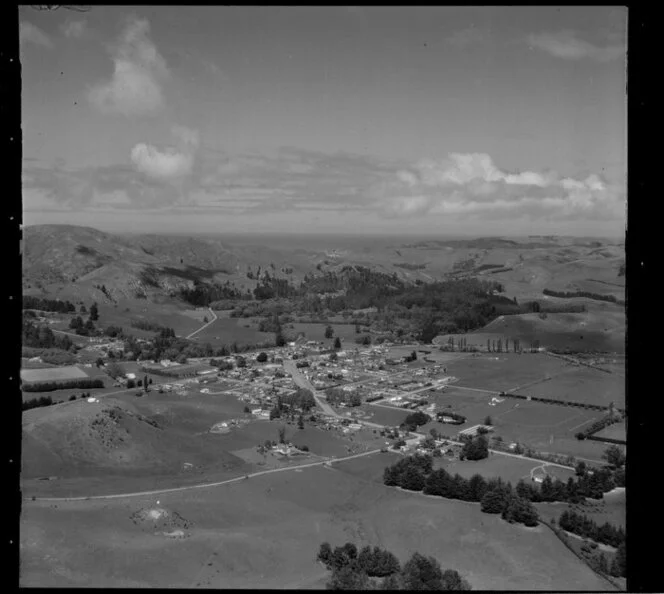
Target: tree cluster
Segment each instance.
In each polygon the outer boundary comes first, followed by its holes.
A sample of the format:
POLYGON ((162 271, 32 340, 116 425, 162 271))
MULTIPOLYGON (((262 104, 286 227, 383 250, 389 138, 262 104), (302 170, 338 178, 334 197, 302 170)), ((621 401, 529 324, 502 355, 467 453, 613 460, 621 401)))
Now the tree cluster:
POLYGON ((333 572, 326 589, 335 590, 366 590, 371 589, 394 590, 432 590, 465 591, 472 589, 467 581, 463 579, 457 571, 448 569, 443 571, 438 561, 432 557, 426 557, 416 552, 402 567, 394 554, 377 546, 366 546, 358 552, 357 547, 349 542, 342 546, 334 549, 326 542, 321 545, 316 559, 333 572))
POLYGON ((429 415, 421 411, 418 411, 411 413, 405 418, 400 427, 405 430, 412 432, 416 430, 420 426, 427 424, 431 419, 429 415))
POLYGON ((21 339, 23 347, 44 348, 56 348, 64 350, 72 349, 73 343, 69 337, 65 335, 57 335, 49 328, 45 326, 36 326, 27 319, 23 317, 21 339))
POLYGON ((488 457, 489 455, 488 441, 484 435, 480 434, 466 441, 463 446, 460 455, 461 460, 467 459, 473 461, 484 459, 488 457))
POLYGON ((601 525, 584 515, 575 512, 571 510, 565 510, 558 520, 558 526, 564 530, 609 546, 618 547, 625 542, 626 536, 623 527, 617 527, 607 522, 601 525))

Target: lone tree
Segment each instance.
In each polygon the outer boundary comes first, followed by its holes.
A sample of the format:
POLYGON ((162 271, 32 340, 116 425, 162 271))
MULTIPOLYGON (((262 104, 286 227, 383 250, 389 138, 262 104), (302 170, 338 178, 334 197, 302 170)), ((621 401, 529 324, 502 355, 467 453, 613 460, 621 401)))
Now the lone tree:
POLYGON ((279 443, 284 444, 285 442, 285 437, 286 429, 285 427, 281 427, 278 431, 279 443))
POLYGON ((342 345, 339 337, 336 337, 334 341, 334 348, 336 349, 340 349, 342 345))
POLYGON ((324 335, 326 339, 329 339, 333 337, 334 335, 334 331, 331 325, 328 325, 325 330, 325 334, 324 335))
POLYGON ((484 421, 484 425, 492 426, 493 425, 491 416, 489 415, 487 415, 484 421))
POLYGON ((98 307, 96 301, 90 308, 90 320, 95 321, 97 321, 99 317, 98 312, 98 307))

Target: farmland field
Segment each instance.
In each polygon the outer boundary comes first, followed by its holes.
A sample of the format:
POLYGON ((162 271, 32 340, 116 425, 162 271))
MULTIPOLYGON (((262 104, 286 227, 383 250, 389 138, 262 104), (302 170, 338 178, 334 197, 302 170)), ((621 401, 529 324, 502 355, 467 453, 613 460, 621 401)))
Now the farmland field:
MULTIPOLYGON (((239 344, 268 343, 274 343, 274 333, 260 332, 248 321, 242 318, 219 318, 191 338, 193 340, 202 344, 210 343, 215 348, 231 344, 236 341, 239 344)), ((194 330, 201 326, 199 324, 194 330)))
POLYGON ((607 406, 613 401, 617 407, 625 407, 625 378, 589 368, 584 366, 570 369, 550 380, 537 384, 525 389, 521 393, 528 395, 574 401, 607 406))
POLYGON ((598 437, 608 438, 622 440, 626 441, 626 422, 621 422, 609 426, 596 433, 595 436, 598 437))
POLYGON ((77 366, 68 366, 64 367, 54 367, 42 369, 22 369, 20 374, 23 381, 28 382, 53 382, 70 380, 75 379, 81 379, 89 377, 87 373, 77 366))
POLYGON ((480 513, 479 506, 401 492, 331 468, 316 467, 261 476, 219 487, 127 499, 52 503, 26 500, 21 518, 22 586, 64 586, 79 585, 139 587, 288 588, 321 587, 330 574, 315 561, 315 552, 324 540, 335 546, 351 540, 359 547, 368 544, 388 548, 403 561, 416 551, 437 557, 444 568, 455 568, 476 589, 608 590, 609 586, 580 561, 544 525, 533 529, 508 524, 496 516, 480 513), (181 522, 184 538, 168 538, 155 532, 154 523, 137 520, 136 512, 163 509, 181 522))
POLYGON ((551 405, 529 401, 507 398, 494 406, 489 405, 491 394, 468 390, 452 385, 442 395, 429 397, 429 402, 435 402, 441 407, 451 406, 450 410, 466 417, 468 421, 463 425, 448 425, 433 421, 421 427, 420 431, 427 433, 431 428, 435 428, 444 435, 454 436, 461 430, 484 422, 486 416, 490 416, 494 430, 493 435, 500 435, 507 442, 517 442, 536 450, 599 459, 605 447, 598 442, 584 441, 577 440, 574 436, 583 426, 600 417, 603 413, 575 408, 551 405))
POLYGON ((293 331, 297 333, 303 332, 307 340, 320 341, 330 345, 334 342, 334 338, 339 337, 346 348, 362 346, 355 343, 355 338, 364 334, 355 334, 355 325, 351 324, 329 324, 335 333, 332 339, 325 339, 325 330, 328 325, 327 323, 293 323, 293 331))

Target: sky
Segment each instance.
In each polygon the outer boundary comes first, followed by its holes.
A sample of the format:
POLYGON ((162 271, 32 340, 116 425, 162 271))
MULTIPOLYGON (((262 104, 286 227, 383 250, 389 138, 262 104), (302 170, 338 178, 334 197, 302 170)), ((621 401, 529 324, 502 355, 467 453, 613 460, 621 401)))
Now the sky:
POLYGON ((77 224, 115 232, 407 235, 524 235, 547 234, 622 237, 626 222, 626 7, 91 7, 85 13, 70 10, 42 11, 20 7, 22 94, 24 224, 77 224))

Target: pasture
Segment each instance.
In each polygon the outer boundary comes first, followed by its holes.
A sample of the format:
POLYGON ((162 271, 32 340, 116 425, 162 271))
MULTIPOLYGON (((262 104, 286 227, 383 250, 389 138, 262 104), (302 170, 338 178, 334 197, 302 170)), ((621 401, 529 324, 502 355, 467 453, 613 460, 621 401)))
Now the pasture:
POLYGON ((328 325, 327 323, 292 323, 293 330, 296 334, 303 333, 307 340, 320 341, 331 346, 334 342, 334 338, 338 337, 342 340, 342 345, 346 348, 363 348, 354 342, 356 338, 364 334, 355 334, 355 325, 351 324, 329 324, 332 328, 334 332, 333 338, 329 339, 325 338, 325 331, 328 325))
MULTIPOLYGON (((452 474, 458 474, 465 478, 470 478, 477 473, 487 479, 499 477, 515 486, 521 478, 530 483, 531 471, 542 466, 545 463, 496 453, 491 453, 489 457, 483 460, 475 461, 469 461, 449 460, 444 457, 435 459, 435 468, 443 468, 452 474)), ((569 476, 574 476, 574 471, 548 466, 545 471, 554 478, 558 477, 566 482, 569 476)))
POLYGON ((571 368, 549 380, 524 389, 521 393, 534 396, 574 401, 598 405, 607 406, 613 401, 617 407, 625 407, 625 378, 593 369, 585 366, 571 368))
POLYGON ((441 433, 453 437, 461 430, 483 422, 490 415, 494 431, 492 435, 500 435, 506 442, 518 442, 525 446, 540 451, 587 457, 598 461, 605 447, 597 442, 577 440, 574 436, 582 427, 603 414, 597 411, 588 411, 576 408, 551 405, 518 399, 508 398, 492 407, 489 403, 493 394, 480 392, 451 385, 443 394, 429 397, 429 402, 436 402, 444 411, 449 404, 451 411, 459 413, 467 418, 465 425, 449 425, 433 421, 420 428, 420 432, 427 433, 432 427, 441 433))
MULTIPOLYGON (((230 345, 235 342, 239 344, 270 343, 274 343, 274 333, 260 332, 248 321, 242 318, 229 318, 219 318, 200 332, 194 335, 191 340, 203 344, 210 343, 213 348, 217 348, 230 345)), ((200 328, 200 323, 195 329, 200 328)))
POLYGON ((457 385, 499 392, 513 390, 544 379, 548 376, 553 377, 567 370, 572 365, 565 361, 541 354, 492 353, 479 356, 468 357, 451 361, 446 365, 448 374, 458 378, 457 385))
POLYGON ((625 421, 608 426, 594 435, 598 437, 608 438, 622 440, 626 441, 627 437, 626 432, 626 424, 625 421))
POLYGON ((606 590, 610 587, 575 556, 544 525, 533 529, 507 523, 496 516, 482 513, 477 505, 407 493, 331 468, 317 467, 273 473, 217 487, 125 499, 50 503, 25 501, 21 518, 22 586, 168 587, 257 588, 298 588, 321 587, 330 575, 314 558, 321 542, 327 541, 336 546, 352 540, 358 547, 375 544, 394 552, 403 563, 415 551, 438 558, 443 568, 456 568, 474 589, 546 590, 606 590), (135 520, 149 515, 150 510, 165 510, 182 529, 181 538, 169 538, 161 533, 168 523, 135 520))

